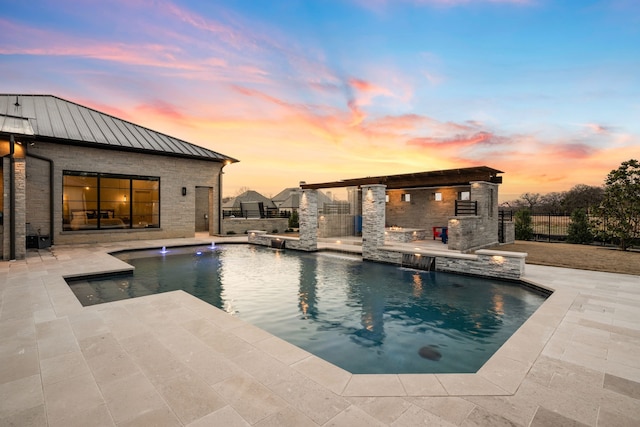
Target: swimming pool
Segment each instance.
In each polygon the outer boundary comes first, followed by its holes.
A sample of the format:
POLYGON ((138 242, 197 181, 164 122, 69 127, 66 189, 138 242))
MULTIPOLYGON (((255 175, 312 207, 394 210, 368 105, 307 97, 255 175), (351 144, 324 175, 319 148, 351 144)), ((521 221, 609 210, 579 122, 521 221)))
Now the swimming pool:
POLYGON ((475 373, 513 333, 545 300, 545 295, 515 283, 437 272, 411 270, 332 253, 310 253, 277 250, 251 245, 221 245, 214 247, 170 248, 165 255, 156 250, 128 252, 116 255, 136 267, 135 274, 113 277, 69 282, 71 288, 83 305, 88 305, 181 289, 353 373, 475 373))

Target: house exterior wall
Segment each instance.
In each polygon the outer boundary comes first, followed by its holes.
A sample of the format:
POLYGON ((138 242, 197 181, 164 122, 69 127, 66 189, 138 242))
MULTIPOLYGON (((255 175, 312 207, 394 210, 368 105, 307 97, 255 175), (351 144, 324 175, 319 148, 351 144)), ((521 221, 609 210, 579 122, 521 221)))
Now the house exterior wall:
POLYGON ((386 227, 397 226, 407 228, 425 229, 429 231, 434 227, 441 227, 446 226, 450 217, 454 216, 455 212, 455 201, 458 197, 458 192, 463 191, 470 191, 470 186, 458 186, 454 187, 439 187, 420 189, 392 190, 388 190, 389 202, 386 203, 386 227), (441 201, 434 200, 434 193, 441 193, 442 197, 441 201), (410 201, 402 201, 402 194, 410 194, 410 201))
MULTIPOLYGON (((213 208, 210 214, 211 224, 219 224, 219 177, 223 164, 215 162, 142 153, 138 153, 50 143, 36 141, 35 145, 29 148, 29 153, 52 160, 54 169, 54 229, 52 235, 55 244, 89 243, 128 240, 168 238, 193 237, 195 232, 196 186, 212 187, 213 208), (95 172, 127 175, 152 176, 160 178, 160 228, 77 231, 62 231, 63 170, 95 172), (182 196, 182 186, 187 189, 186 195, 182 196)), ((32 227, 48 228, 48 216, 46 222, 39 204, 45 196, 46 191, 41 191, 41 187, 49 188, 47 167, 41 168, 42 161, 31 157, 27 157, 29 177, 29 184, 26 192, 27 202, 26 222, 32 227)), ((219 233, 217 229, 210 229, 211 234, 219 233)))
POLYGON ((2 158, 2 170, 0 175, 2 183, 1 196, 1 202, 0 211, 2 211, 3 218, 2 225, 0 225, 0 259, 5 260, 5 254, 9 254, 10 249, 9 244, 10 244, 9 239, 4 236, 9 235, 9 201, 8 197, 10 193, 9 182, 9 178, 10 158, 2 158))
POLYGON ((40 159, 30 157, 27 159, 26 168, 27 177, 26 184, 26 191, 27 195, 26 202, 26 211, 28 215, 26 230, 27 235, 50 235, 50 187, 49 182, 50 178, 49 163, 40 159))

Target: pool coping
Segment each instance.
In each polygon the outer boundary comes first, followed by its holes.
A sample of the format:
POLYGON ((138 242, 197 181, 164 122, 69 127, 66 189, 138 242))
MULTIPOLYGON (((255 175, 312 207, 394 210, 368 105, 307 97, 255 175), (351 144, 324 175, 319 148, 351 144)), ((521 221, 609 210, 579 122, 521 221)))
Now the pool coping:
MULTIPOLYGON (((545 346, 575 298, 576 292, 561 290, 525 279, 520 280, 535 287, 552 292, 542 304, 483 365, 476 373, 416 374, 353 374, 329 362, 279 338, 241 319, 234 317, 240 324, 224 330, 261 349, 260 342, 247 337, 246 331, 249 326, 260 330, 260 340, 276 338, 281 341, 278 349, 262 350, 281 362, 286 363, 315 382, 343 397, 372 397, 376 396, 395 397, 421 396, 425 397, 462 396, 509 396, 515 393, 545 346), (291 364, 291 354, 305 355, 291 364)), ((65 279, 73 279, 130 272, 135 268, 111 255, 121 252, 159 248, 163 246, 172 247, 200 246, 206 243, 200 241, 170 245, 159 245, 154 242, 128 242, 125 248, 110 249, 102 253, 111 259, 110 266, 68 273, 61 276, 65 279)), ((176 295, 184 306, 191 309, 195 307, 202 315, 215 317, 219 313, 230 316, 225 312, 181 290, 158 294, 135 298, 151 299, 155 297, 176 295)), ((250 244, 243 238, 228 240, 213 238, 217 244, 250 244)), ((330 247, 318 249, 323 252, 341 252, 330 247)), ((103 304, 96 304, 82 309, 95 309, 103 304)), ((126 299, 105 304, 127 303, 126 299)), ((67 286, 69 293, 77 300, 71 289, 67 286)))
MULTIPOLYGON (((637 425, 640 412, 640 276, 531 265, 527 265, 524 280, 555 289, 555 293, 476 374, 353 375, 181 291, 92 306, 82 307, 62 276, 120 268, 122 264, 107 251, 209 244, 211 236, 196 238, 62 246, 27 253, 27 259, 0 264, 0 424, 65 426, 82 425, 226 425, 287 426, 382 425, 637 425)), ((246 243, 246 236, 215 241, 246 243)))

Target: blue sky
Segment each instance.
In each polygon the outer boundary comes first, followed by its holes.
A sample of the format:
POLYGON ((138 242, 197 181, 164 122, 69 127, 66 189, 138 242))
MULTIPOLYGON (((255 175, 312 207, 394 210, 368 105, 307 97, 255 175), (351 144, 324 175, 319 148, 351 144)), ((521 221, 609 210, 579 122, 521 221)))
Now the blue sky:
POLYGON ((218 151, 242 161, 225 169, 224 194, 230 196, 245 186, 270 196, 301 181, 319 182, 358 177, 484 165, 505 171, 500 200, 514 199, 524 192, 566 191, 576 184, 601 185, 609 171, 640 153, 640 2, 633 0, 594 1, 504 0, 186 1, 25 1, 0 0, 0 58, 1 92, 53 94, 218 151))

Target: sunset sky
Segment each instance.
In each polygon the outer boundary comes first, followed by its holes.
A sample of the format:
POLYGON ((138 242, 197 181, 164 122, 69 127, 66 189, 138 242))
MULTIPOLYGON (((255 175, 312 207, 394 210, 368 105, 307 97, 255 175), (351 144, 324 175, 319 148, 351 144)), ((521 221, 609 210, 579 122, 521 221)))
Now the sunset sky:
POLYGON ((225 168, 224 195, 235 195, 243 186, 271 196, 302 181, 313 182, 484 165, 504 171, 500 201, 515 199, 525 192, 565 191, 577 184, 601 185, 609 172, 626 160, 640 157, 640 0, 218 0, 214 1, 114 0, 0 0, 0 93, 52 94, 217 151, 241 161, 225 168))

